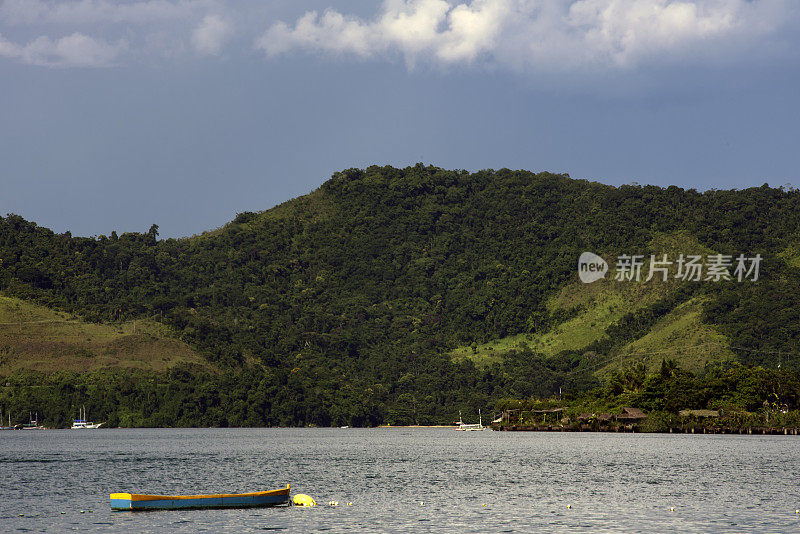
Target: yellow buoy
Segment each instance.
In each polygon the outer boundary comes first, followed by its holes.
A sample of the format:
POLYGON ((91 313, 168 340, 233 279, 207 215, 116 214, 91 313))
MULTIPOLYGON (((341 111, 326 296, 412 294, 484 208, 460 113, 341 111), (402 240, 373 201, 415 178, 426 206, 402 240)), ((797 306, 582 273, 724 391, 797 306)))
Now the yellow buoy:
POLYGON ((675 510, 674 506, 673 508, 672 506, 670 509, 671 512, 674 512, 675 510))
POLYGON ((567 507, 569 509, 571 509, 571 504, 568 504, 567 507))
POLYGON ((296 494, 293 498, 293 504, 296 506, 302 506, 307 507, 312 506, 316 506, 316 503, 314 499, 308 495, 304 494, 296 494))
POLYGON ((420 505, 423 506, 425 506, 423 505, 425 504, 423 500, 421 503, 420 501, 420 505))
POLYGON ((352 502, 348 502, 347 505, 348 506, 352 506, 353 504, 352 502))

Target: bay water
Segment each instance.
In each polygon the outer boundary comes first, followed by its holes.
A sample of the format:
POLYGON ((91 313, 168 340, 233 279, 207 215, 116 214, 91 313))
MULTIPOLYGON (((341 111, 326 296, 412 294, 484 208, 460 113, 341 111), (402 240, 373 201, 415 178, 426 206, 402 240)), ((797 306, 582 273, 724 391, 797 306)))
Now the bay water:
POLYGON ((384 428, 376 429, 131 429, 0 431, 0 532, 265 532, 712 532, 800 532, 800 436, 773 436, 564 433, 456 432, 448 428, 384 428), (291 482, 292 494, 305 493, 317 499, 317 508, 287 507, 248 509, 111 512, 109 493, 197 494, 251 492, 282 487, 291 482))

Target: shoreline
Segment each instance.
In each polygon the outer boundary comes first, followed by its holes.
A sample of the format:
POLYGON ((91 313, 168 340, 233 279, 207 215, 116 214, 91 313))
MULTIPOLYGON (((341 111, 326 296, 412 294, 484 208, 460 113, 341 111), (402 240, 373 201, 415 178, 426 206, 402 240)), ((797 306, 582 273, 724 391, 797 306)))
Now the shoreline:
POLYGON ((793 427, 690 427, 686 428, 672 427, 668 429, 652 431, 642 430, 637 427, 623 427, 596 429, 548 426, 512 426, 491 427, 492 431, 508 432, 552 432, 575 433, 629 433, 652 434, 681 434, 716 435, 800 435, 800 429, 793 427))
POLYGON ((374 428, 388 429, 391 428, 457 428, 453 425, 379 425, 374 428))

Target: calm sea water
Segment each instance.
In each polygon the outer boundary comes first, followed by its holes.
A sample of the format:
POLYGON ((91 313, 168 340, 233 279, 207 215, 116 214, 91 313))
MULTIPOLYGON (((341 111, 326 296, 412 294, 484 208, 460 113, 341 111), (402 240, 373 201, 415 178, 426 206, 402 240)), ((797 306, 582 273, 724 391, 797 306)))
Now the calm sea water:
POLYGON ((269 531, 306 532, 798 532, 800 526, 800 436, 730 436, 563 433, 456 432, 450 429, 396 429, 176 429, 0 432, 0 531, 241 532, 269 531), (245 492, 276 488, 291 482, 293 493, 308 493, 322 505, 315 508, 288 507, 255 509, 131 512, 110 512, 110 492, 173 493, 245 492), (336 508, 325 505, 333 499, 340 503, 336 508))

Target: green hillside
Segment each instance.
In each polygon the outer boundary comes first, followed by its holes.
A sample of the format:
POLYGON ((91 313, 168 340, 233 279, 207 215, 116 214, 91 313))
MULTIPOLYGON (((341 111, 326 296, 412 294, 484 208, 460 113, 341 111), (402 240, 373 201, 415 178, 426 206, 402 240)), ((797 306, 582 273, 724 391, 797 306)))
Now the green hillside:
POLYGON ((553 315, 561 313, 567 317, 548 330, 534 333, 519 334, 480 344, 457 348, 451 352, 454 358, 467 358, 480 365, 501 361, 504 352, 526 346, 534 352, 550 357, 565 351, 579 351, 600 340, 608 328, 628 314, 643 309, 657 301, 666 292, 665 285, 652 283, 632 284, 603 280, 590 285, 570 284, 547 302, 547 310, 553 315))
POLYGON ((157 372, 162 372, 179 365, 195 365, 210 369, 209 363, 186 344, 173 338, 168 328, 152 320, 131 321, 115 324, 99 324, 86 322, 67 313, 59 312, 18 299, 0 295, 0 375, 5 376, 21 370, 46 372, 50 373, 65 370, 93 371, 103 369, 134 369, 157 372))
POLYGON ((736 356, 730 348, 730 341, 713 326, 702 322, 704 300, 695 298, 678 306, 656 323, 648 333, 623 347, 614 361, 599 372, 601 374, 622 368, 637 362, 644 362, 651 371, 657 369, 663 359, 674 360, 680 367, 696 372, 703 370, 711 362, 736 361, 736 356))
MULTIPOLYGON (((614 280, 613 271, 604 278, 588 285, 577 281, 566 285, 546 302, 546 308, 551 317, 552 327, 532 333, 518 334, 480 344, 459 347, 450 352, 454 360, 469 359, 480 367, 502 362, 505 353, 514 350, 528 350, 549 358, 564 352, 588 352, 606 336, 608 330, 629 315, 633 315, 666 299, 674 297, 679 289, 686 290, 686 285, 671 279, 665 282, 661 279, 638 283, 614 280)), ((681 367, 695 371, 701 370, 709 363, 735 359, 728 347, 729 341, 711 326, 702 322, 703 302, 707 302, 707 297, 695 297, 691 301, 679 303, 635 340, 624 340, 603 354, 594 353, 586 358, 592 360, 598 376, 607 376, 609 372, 640 362, 645 362, 651 370, 659 366, 663 358, 672 359, 681 367)), ((643 253, 676 257, 681 253, 707 255, 715 252, 703 246, 692 236, 684 232, 655 234, 643 253)))
MULTIPOLYGON (((656 367, 666 354, 700 373, 710 363, 734 358, 742 364, 774 366, 777 354, 784 368, 800 365, 800 271, 795 260, 800 226, 800 192, 763 187, 737 191, 698 191, 635 185, 612 187, 559 174, 504 170, 470 173, 419 165, 402 169, 376 166, 337 172, 316 191, 261 213, 242 213, 224 227, 191 238, 159 240, 156 224, 147 232, 87 238, 55 233, 13 214, 0 219, 0 289, 5 295, 113 329, 157 315, 166 328, 222 374, 148 362, 150 371, 171 368, 152 380, 164 380, 164 393, 150 392, 152 421, 179 424, 354 425, 446 422, 461 410, 487 408, 495 399, 582 390, 600 385, 609 371, 637 360, 656 367), (577 282, 576 262, 582 251, 597 252, 611 263, 621 254, 762 254, 761 274, 758 282, 577 282)), ((136 358, 112 350, 118 340, 86 334, 88 348, 101 368, 135 367, 136 358)), ((81 362, 48 347, 52 369, 86 370, 81 362)), ((101 398, 123 395, 124 384, 99 394, 101 398)), ((39 334, 30 330, 14 344, 32 343, 39 334)), ((16 376, 25 365, 0 369, 16 376)), ((173 362, 190 361, 187 352, 173 362)))

